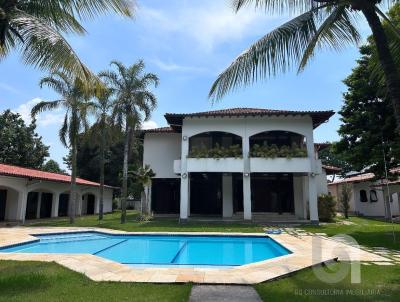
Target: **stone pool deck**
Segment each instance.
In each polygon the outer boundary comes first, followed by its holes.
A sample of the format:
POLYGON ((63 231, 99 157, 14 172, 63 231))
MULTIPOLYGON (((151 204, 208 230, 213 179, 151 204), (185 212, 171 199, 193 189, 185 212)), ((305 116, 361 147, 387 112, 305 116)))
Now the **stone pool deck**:
MULTIPOLYGON (((381 262, 391 262, 388 258, 322 236, 312 235, 296 236, 285 233, 278 235, 267 235, 290 250, 292 254, 254 263, 231 268, 167 268, 163 267, 135 268, 96 256, 87 254, 40 254, 18 253, 0 253, 0 260, 33 261, 55 262, 70 269, 84 274, 89 278, 95 281, 168 283, 180 283, 191 282, 201 284, 254 284, 278 278, 306 268, 337 260, 342 261, 381 262)), ((268 236, 262 233, 217 233, 181 232, 177 233, 165 232, 128 232, 99 228, 81 228, 71 227, 67 228, 41 227, 15 227, 13 228, 0 228, 0 247, 24 243, 38 239, 31 235, 37 234, 60 233, 94 231, 109 234, 144 234, 171 235, 175 234, 194 235, 224 235, 228 236, 261 235, 268 236)))

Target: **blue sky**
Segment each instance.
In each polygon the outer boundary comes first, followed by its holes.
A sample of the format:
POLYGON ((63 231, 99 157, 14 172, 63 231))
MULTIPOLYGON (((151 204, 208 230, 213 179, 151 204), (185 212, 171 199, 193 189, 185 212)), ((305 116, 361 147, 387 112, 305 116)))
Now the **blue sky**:
MULTIPOLYGON (((339 110, 342 103, 342 94, 345 90, 342 80, 350 73, 359 55, 356 48, 349 48, 339 53, 324 51, 320 52, 304 72, 297 76, 295 71, 238 91, 227 96, 220 102, 213 105, 206 97, 211 85, 220 71, 253 42, 286 20, 289 16, 269 16, 249 8, 235 15, 227 0, 141 0, 135 20, 129 20, 114 16, 106 16, 83 24, 89 33, 84 36, 69 36, 68 40, 84 62, 95 72, 108 69, 110 60, 117 60, 129 65, 141 58, 145 60, 147 71, 157 73, 160 78, 160 86, 154 90, 158 98, 159 105, 146 127, 162 126, 167 125, 163 116, 165 112, 191 112, 232 107, 256 107, 278 109, 307 110, 339 110)), ((10 108, 19 113, 28 121, 30 109, 38 100, 50 100, 58 98, 51 90, 38 87, 39 78, 47 74, 21 63, 17 52, 4 60, 0 62, 0 111, 10 108)), ((38 131, 46 144, 50 145, 51 157, 62 164, 62 158, 68 152, 60 143, 57 135, 62 119, 63 111, 43 113, 38 119, 38 131)), ((319 127, 315 132, 315 141, 319 142, 337 140, 337 130, 340 123, 337 114, 330 122, 319 127)), ((368 32, 365 23, 362 19, 359 23, 365 36, 368 32)))

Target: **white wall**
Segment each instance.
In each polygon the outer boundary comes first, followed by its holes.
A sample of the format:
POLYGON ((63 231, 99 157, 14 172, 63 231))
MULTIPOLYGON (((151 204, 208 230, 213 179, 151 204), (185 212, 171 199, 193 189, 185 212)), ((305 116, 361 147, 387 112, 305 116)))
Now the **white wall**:
MULTIPOLYGON (((26 200, 28 192, 48 192, 53 194, 53 197, 56 197, 63 193, 68 193, 70 189, 70 185, 67 183, 62 183, 56 182, 35 180, 29 181, 25 178, 16 177, 0 176, 0 188, 7 189, 6 220, 12 221, 16 220, 21 221, 25 219, 26 205, 26 200)), ((90 192, 96 196, 96 204, 95 209, 97 209, 96 213, 98 213, 98 203, 99 187, 78 185, 77 215, 81 215, 82 203, 82 195, 90 192)), ((106 187, 104 191, 104 212, 107 213, 112 211, 112 201, 113 189, 106 187)), ((52 216, 55 217, 58 215, 58 211, 54 210, 52 216)))
POLYGON ((143 165, 148 164, 155 173, 157 178, 175 178, 179 177, 174 173, 173 165, 175 160, 179 159, 181 155, 181 135, 177 133, 146 133, 144 139, 143 165))

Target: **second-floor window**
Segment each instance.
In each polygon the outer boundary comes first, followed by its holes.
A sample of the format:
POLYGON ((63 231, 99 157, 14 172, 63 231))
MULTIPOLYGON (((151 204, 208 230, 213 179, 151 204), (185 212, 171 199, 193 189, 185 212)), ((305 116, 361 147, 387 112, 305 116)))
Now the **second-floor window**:
POLYGON ((285 131, 267 131, 254 135, 250 137, 250 157, 260 157, 267 158, 284 157, 288 158, 297 157, 307 157, 306 140, 304 136, 293 132, 285 131))
POLYGON ((189 139, 189 157, 196 158, 223 158, 232 157, 237 158, 242 157, 242 138, 239 136, 231 133, 223 132, 215 131, 217 132, 207 132, 203 133, 193 136, 189 139))

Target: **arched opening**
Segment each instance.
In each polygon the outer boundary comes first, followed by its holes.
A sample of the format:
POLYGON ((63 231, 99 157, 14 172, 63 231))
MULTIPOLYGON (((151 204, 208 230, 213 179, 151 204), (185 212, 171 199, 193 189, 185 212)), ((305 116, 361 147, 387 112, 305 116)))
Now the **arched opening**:
POLYGON ((35 190, 28 193, 27 199, 25 219, 47 218, 51 218, 51 214, 53 199, 53 193, 46 191, 39 190, 35 190))
POLYGON ((58 215, 59 217, 63 217, 68 216, 69 200, 69 193, 61 193, 59 197, 59 202, 58 215))
POLYGON ((19 217, 17 217, 18 213, 17 214, 18 206, 19 192, 16 190, 12 188, 3 186, 0 186, 0 221, 10 221, 19 220, 19 217))
POLYGON ((239 136, 231 133, 216 131, 206 132, 202 133, 192 136, 189 140, 189 157, 200 158, 213 158, 217 157, 219 158, 228 157, 242 157, 242 138, 239 136))
POLYGON ((263 157, 267 158, 282 157, 307 157, 306 139, 303 135, 296 133, 288 131, 282 131, 279 130, 275 131, 268 131, 259 133, 254 135, 250 137, 249 141, 250 147, 250 157, 263 157))
POLYGON ((87 194, 82 195, 82 215, 91 215, 95 214, 95 209, 96 197, 94 194, 90 193, 85 193, 87 194))

